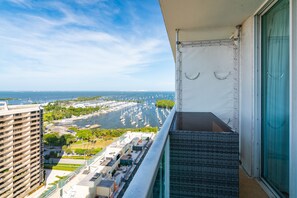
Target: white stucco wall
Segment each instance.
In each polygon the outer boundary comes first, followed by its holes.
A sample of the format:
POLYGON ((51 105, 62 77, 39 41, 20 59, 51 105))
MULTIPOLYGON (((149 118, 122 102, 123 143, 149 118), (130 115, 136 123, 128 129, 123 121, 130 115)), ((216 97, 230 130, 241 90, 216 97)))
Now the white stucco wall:
POLYGON ((254 103, 254 81, 255 77, 254 60, 254 17, 252 16, 243 23, 242 28, 241 34, 240 67, 240 85, 239 120, 240 147, 240 158, 242 162, 243 167, 250 176, 252 176, 252 161, 253 151, 252 151, 254 140, 254 103))

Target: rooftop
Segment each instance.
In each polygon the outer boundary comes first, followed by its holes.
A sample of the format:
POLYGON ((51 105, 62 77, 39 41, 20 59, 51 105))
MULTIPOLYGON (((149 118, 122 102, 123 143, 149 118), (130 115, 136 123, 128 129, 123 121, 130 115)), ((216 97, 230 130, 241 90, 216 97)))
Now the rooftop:
POLYGON ((41 104, 37 104, 21 105, 8 105, 6 102, 0 101, 0 115, 7 115, 17 113, 22 113, 30 111, 36 111, 41 109, 43 108, 39 105, 41 104))
POLYGON ((133 146, 140 146, 144 147, 147 143, 149 141, 143 140, 139 140, 136 145, 133 146))
POLYGON ((93 173, 88 174, 85 178, 78 183, 78 185, 83 186, 92 186, 94 185, 94 181, 98 179, 101 175, 100 173, 95 172, 93 173))
POLYGON ((123 160, 127 160, 132 159, 132 155, 125 155, 120 158, 123 160))
POLYGON ((108 187, 109 188, 114 185, 114 181, 112 180, 103 180, 96 186, 104 187, 108 187))
POLYGON ((106 165, 109 166, 113 166, 117 160, 112 160, 106 165))

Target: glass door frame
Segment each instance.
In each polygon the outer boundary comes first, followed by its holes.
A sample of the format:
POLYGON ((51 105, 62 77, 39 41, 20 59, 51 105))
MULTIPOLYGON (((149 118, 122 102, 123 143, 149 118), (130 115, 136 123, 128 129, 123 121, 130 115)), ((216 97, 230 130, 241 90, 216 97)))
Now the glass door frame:
MULTIPOLYGON (((272 6, 276 4, 280 0, 267 0, 262 7, 258 10, 254 16, 254 36, 255 34, 254 43, 254 66, 255 64, 254 73, 254 99, 255 103, 254 108, 255 115, 254 119, 255 135, 254 133, 255 143, 255 147, 252 151, 254 156, 254 161, 252 165, 256 176, 260 179, 260 184, 264 190, 265 190, 269 197, 280 197, 280 193, 267 182, 262 176, 262 128, 261 117, 262 111, 261 105, 262 82, 261 84, 262 68, 261 66, 262 62, 261 56, 262 50, 262 35, 262 24, 262 16, 268 12, 272 6)), ((293 122, 291 112, 292 114, 292 101, 293 103, 292 96, 294 92, 297 98, 297 91, 292 90, 292 75, 294 75, 297 79, 297 75, 292 74, 292 67, 293 63, 292 58, 292 21, 297 21, 296 19, 292 20, 293 18, 293 9, 296 16, 296 8, 291 8, 295 5, 297 5, 297 0, 289 0, 290 4, 290 36, 290 47, 289 52, 290 56, 289 81, 289 101, 290 99, 289 106, 290 113, 289 120, 290 124, 289 133, 289 170, 289 186, 296 183, 291 181, 297 181, 297 175, 294 175, 293 180, 292 179, 291 170, 296 167, 296 163, 292 164, 291 162, 293 153, 291 143, 293 142, 292 135, 293 128, 294 128, 297 133, 297 125, 293 127, 291 122, 293 122)), ((294 195, 297 195, 297 190, 289 187, 290 198, 293 194, 292 191, 296 191, 294 195)), ((297 142, 297 134, 296 138, 294 138, 297 142)), ((297 145, 295 149, 297 152, 297 145)), ((297 163, 297 157, 295 157, 296 161, 297 163)), ((296 112, 297 113, 297 110, 293 110, 296 112)), ((297 68, 294 70, 297 71, 297 68)), ((297 88, 297 85, 294 86, 297 88)), ((297 118, 297 114, 295 117, 297 118)), ((297 82, 297 80, 294 81, 297 82)))
POLYGON ((291 197, 297 197, 297 190, 296 186, 297 182, 297 172, 296 168, 297 164, 297 143, 296 145, 297 139, 297 84, 297 30, 297 0, 290 0, 290 78, 291 76, 290 83, 290 149, 289 147, 290 155, 289 170, 290 176, 290 180, 289 185, 292 187, 289 189, 291 197))

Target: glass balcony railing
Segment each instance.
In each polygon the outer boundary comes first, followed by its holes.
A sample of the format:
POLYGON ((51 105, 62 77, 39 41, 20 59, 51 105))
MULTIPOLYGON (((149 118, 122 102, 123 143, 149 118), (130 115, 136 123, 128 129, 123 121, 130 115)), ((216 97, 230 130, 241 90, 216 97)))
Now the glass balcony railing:
POLYGON ((154 142, 135 175, 124 195, 125 198, 136 197, 160 197, 164 198, 169 197, 169 140, 168 136, 170 127, 175 113, 175 108, 173 108, 170 113, 154 141, 154 142))
POLYGON ((220 196, 225 197, 239 197, 239 142, 238 133, 234 132, 228 125, 223 122, 212 113, 204 112, 175 112, 174 108, 163 125, 150 149, 132 180, 123 197, 163 197, 216 197, 220 196))

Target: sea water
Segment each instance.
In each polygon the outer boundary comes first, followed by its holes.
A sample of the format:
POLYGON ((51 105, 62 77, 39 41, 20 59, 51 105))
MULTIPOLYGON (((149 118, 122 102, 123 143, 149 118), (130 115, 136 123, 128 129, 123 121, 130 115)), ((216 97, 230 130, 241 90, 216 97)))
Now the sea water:
POLYGON ((0 92, 0 98, 14 98, 7 103, 12 105, 19 104, 27 104, 38 103, 42 104, 58 100, 66 100, 73 99, 79 97, 84 97, 101 96, 106 99, 117 100, 122 100, 129 101, 127 100, 142 101, 137 106, 108 113, 97 116, 93 116, 86 119, 79 120, 72 122, 78 126, 83 127, 87 125, 99 124, 103 128, 128 128, 143 127, 147 124, 154 127, 155 126, 160 127, 164 122, 170 111, 165 109, 156 108, 155 105, 156 100, 165 99, 174 100, 174 92, 141 92, 137 91, 133 92, 121 91, 104 91, 62 92, 58 92, 0 92), (141 119, 140 121, 136 115, 142 112, 141 119), (122 115, 125 119, 125 123, 121 122, 120 118, 122 115), (133 120, 136 123, 132 124, 133 120))

